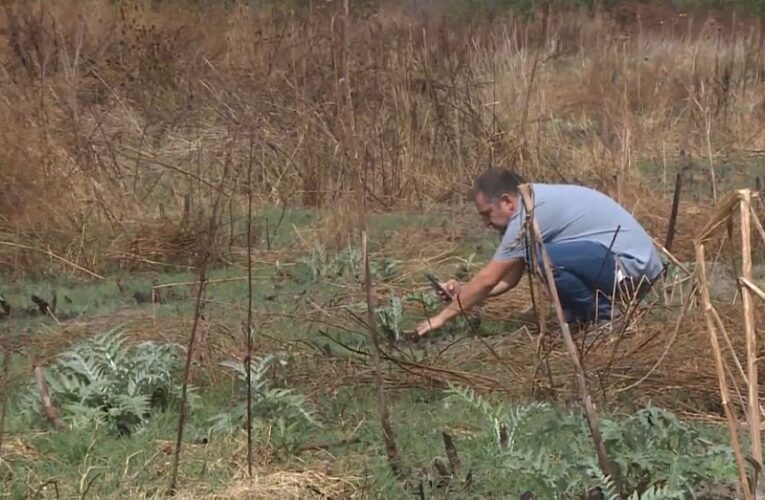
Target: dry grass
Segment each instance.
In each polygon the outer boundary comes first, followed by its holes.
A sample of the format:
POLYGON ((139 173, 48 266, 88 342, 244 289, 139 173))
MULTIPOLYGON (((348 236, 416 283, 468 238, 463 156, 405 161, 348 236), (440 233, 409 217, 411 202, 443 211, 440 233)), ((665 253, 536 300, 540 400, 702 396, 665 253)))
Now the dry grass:
MULTIPOLYGON (((252 154, 255 166, 254 190, 259 201, 324 207, 339 203, 351 192, 351 166, 343 155, 338 76, 341 54, 338 2, 317 2, 311 10, 249 8, 243 3, 191 5, 179 0, 155 5, 135 0, 120 3, 68 1, 56 3, 15 2, 6 9, 0 42, 3 111, 1 117, 0 235, 5 240, 48 249, 89 269, 98 269, 131 252, 133 228, 148 229, 134 238, 152 239, 156 222, 179 225, 208 210, 226 167, 242 172, 252 154)), ((419 206, 460 197, 472 174, 488 163, 514 164, 533 179, 583 181, 621 197, 647 219, 647 209, 663 211, 676 167, 692 165, 688 175, 705 180, 711 163, 761 153, 765 146, 762 32, 751 19, 719 17, 718 25, 699 16, 682 16, 659 7, 643 11, 640 24, 624 9, 590 18, 578 13, 542 13, 528 21, 510 16, 490 22, 456 23, 390 6, 357 15, 352 21, 349 60, 357 135, 369 176, 369 202, 379 208, 419 206), (666 167, 666 179, 647 180, 638 167, 641 163, 666 167)), ((41 265, 40 254, 2 248, 0 266, 18 271, 41 265)), ((241 217, 247 188, 242 174, 222 186, 235 217, 241 217)), ((325 221, 330 241, 349 221, 325 221)), ((157 257, 150 245, 133 257, 147 265, 157 257)))
POLYGON ((237 481, 220 491, 208 494, 189 493, 181 491, 176 495, 180 498, 188 498, 218 500, 233 498, 248 499, 265 499, 278 498, 293 499, 316 498, 357 498, 361 497, 360 489, 354 477, 333 477, 318 471, 269 471, 254 471, 254 480, 237 481))

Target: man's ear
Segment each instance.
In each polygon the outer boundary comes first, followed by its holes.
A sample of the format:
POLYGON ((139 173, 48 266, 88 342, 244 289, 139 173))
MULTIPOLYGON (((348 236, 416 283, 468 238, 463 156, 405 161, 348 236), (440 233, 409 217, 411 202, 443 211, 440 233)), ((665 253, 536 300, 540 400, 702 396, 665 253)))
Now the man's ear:
POLYGON ((500 200, 504 202, 512 212, 515 212, 517 208, 516 205, 516 198, 510 194, 505 193, 500 196, 500 200))

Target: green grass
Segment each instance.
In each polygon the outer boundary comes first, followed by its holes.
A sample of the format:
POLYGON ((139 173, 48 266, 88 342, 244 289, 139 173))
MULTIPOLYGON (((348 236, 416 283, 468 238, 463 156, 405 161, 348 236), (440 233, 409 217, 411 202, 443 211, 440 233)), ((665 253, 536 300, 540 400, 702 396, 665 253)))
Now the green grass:
MULTIPOLYGON (((398 498, 415 493, 411 490, 422 482, 426 491, 431 490, 435 474, 432 464, 436 457, 445 457, 442 432, 452 435, 462 463, 461 478, 472 471, 473 482, 470 490, 455 490, 449 498, 476 498, 499 493, 516 497, 528 489, 543 491, 544 486, 534 480, 534 474, 556 476, 561 467, 577 467, 571 460, 594 461, 586 428, 578 415, 550 409, 521 424, 516 437, 516 457, 535 456, 539 450, 549 450, 548 463, 532 474, 516 470, 515 459, 498 448, 491 423, 486 417, 458 399, 433 391, 415 390, 391 394, 391 414, 400 453, 410 479, 404 482, 393 477, 385 460, 373 391, 360 387, 342 389, 333 396, 321 398, 316 402, 324 427, 292 436, 296 444, 339 442, 343 439, 355 438, 359 441, 349 445, 328 446, 334 473, 358 477, 368 474, 367 489, 376 498, 398 498), (578 454, 566 456, 570 449, 582 449, 578 454)), ((79 495, 83 476, 94 478, 90 493, 95 496, 160 491, 167 487, 168 443, 174 435, 176 421, 174 411, 157 415, 144 433, 127 439, 117 439, 99 430, 40 434, 29 440, 40 456, 36 461, 13 461, 11 467, 16 478, 10 485, 13 498, 23 498, 28 484, 31 488, 50 478, 58 478, 62 496, 79 495)), ((210 434, 208 419, 230 403, 231 393, 218 388, 202 393, 203 403, 191 413, 187 429, 181 472, 183 483, 202 485, 209 490, 224 487, 243 466, 242 434, 210 434), (232 449, 239 450, 240 456, 231 456, 232 449)), ((704 455, 726 441, 718 428, 693 427, 695 443, 679 441, 677 455, 715 481, 732 481, 734 473, 724 451, 704 463, 704 455)), ((314 462, 322 456, 322 452, 304 452, 292 456, 278 451, 272 467, 290 468, 314 462)), ((629 416, 601 416, 605 435, 620 436, 620 430, 629 416)), ((651 448, 650 442, 634 445, 634 459, 650 462, 652 454, 659 457, 661 450, 651 448)), ((266 433, 256 434, 256 449, 264 444, 266 433)), ((520 410, 529 406, 511 406, 511 412, 520 410)), ((675 458, 666 452, 662 459, 671 461, 675 458)))
MULTIPOLYGON (((536 408, 527 401, 508 401, 504 418, 519 425, 516 455, 498 448, 491 417, 501 402, 492 398, 490 407, 442 391, 419 389, 389 391, 391 419, 407 477, 403 480, 392 476, 385 458, 374 388, 366 383, 344 385, 330 392, 335 380, 324 381, 327 390, 310 393, 307 402, 321 426, 296 425, 282 412, 259 421, 254 431, 258 465, 272 470, 329 468, 333 476, 360 477, 368 494, 375 498, 401 498, 417 494, 419 486, 444 498, 485 498, 500 494, 514 497, 531 488, 541 496, 572 478, 582 482, 593 481, 577 462, 593 464, 588 432, 580 416, 553 408, 536 408), (472 485, 469 491, 434 489, 433 459, 444 456, 443 431, 452 435, 464 467, 457 484, 472 470, 472 485), (325 450, 296 452, 303 444, 329 443, 325 450), (527 409, 534 417, 524 423, 512 419, 527 409), (350 444, 333 444, 351 438, 358 440, 350 444), (540 449, 545 460, 537 463, 540 449)), ((162 493, 168 486, 177 421, 177 407, 155 412, 143 430, 124 438, 114 435, 105 427, 53 432, 39 414, 33 418, 15 409, 22 386, 14 385, 0 473, 3 498, 25 498, 49 480, 56 480, 62 498, 80 497, 86 488, 90 497, 141 497, 162 493), (18 453, 10 444, 19 440, 30 446, 34 453, 18 453)), ((284 343, 283 359, 291 363, 274 371, 267 379, 273 388, 292 389, 300 393, 307 389, 291 380, 292 363, 302 373, 316 369, 316 377, 327 377, 328 371, 299 356, 300 344, 329 345, 335 360, 354 356, 321 335, 320 331, 353 348, 367 351, 369 347, 364 328, 352 321, 348 309, 365 319, 362 289, 348 267, 349 254, 317 254, 287 265, 257 264, 254 270, 257 356, 273 351, 275 344, 264 337, 301 343, 284 343), (330 311, 330 319, 316 313, 308 299, 330 311), (309 310, 326 323, 301 320, 309 310)), ((214 417, 229 413, 245 399, 226 369, 207 363, 196 365, 192 406, 186 426, 180 472, 181 487, 199 494, 223 489, 241 476, 245 466, 244 435, 241 428, 216 429, 214 417)), ((148 317, 192 319, 194 299, 188 287, 173 288, 163 304, 138 303, 132 295, 136 290, 147 293, 152 283, 173 283, 196 280, 194 272, 138 273, 121 277, 125 291, 121 293, 114 279, 87 282, 71 279, 17 281, 0 290, 14 304, 27 304, 31 292, 48 298, 53 289, 59 295, 58 311, 86 322, 96 317, 115 317, 115 323, 148 317)), ((672 425, 668 436, 678 436, 674 455, 638 442, 634 456, 657 476, 660 465, 678 456, 680 475, 696 471, 714 482, 734 481, 724 450, 705 459, 704 453, 726 443, 724 428, 672 425)), ((214 363, 244 351, 239 326, 246 317, 247 291, 246 281, 209 284, 205 314, 208 320, 227 326, 234 335, 213 341, 227 349, 214 363)), ((422 306, 412 300, 426 282, 416 275, 396 285, 396 296, 406 300, 396 320, 407 329, 423 318, 422 306)), ((376 237, 443 221, 440 215, 375 215, 376 237)), ((53 321, 43 317, 25 317, 2 322, 9 335, 29 330, 39 342, 56 333, 53 321)), ((475 226, 459 244, 466 250, 476 252, 476 267, 489 255, 491 232, 475 226)), ((615 450, 628 440, 619 433, 634 423, 634 416, 613 414, 602 416, 604 433, 613 437, 615 450)), ((376 281, 382 294, 388 294, 388 285, 399 276, 400 267, 388 266, 378 257, 376 281)), ((514 329, 500 321, 483 321, 478 332, 487 336, 514 329)), ((209 279, 245 276, 245 271, 237 267, 212 268, 209 279)), ((433 269, 444 278, 460 272, 461 263, 453 261, 433 269)), ((461 336, 469 332, 466 323, 440 335, 461 336)), ((279 231, 275 243, 289 245, 289 231, 279 231)), ((23 366, 21 356, 15 356, 11 371, 23 366)), ((384 299, 379 311, 394 311, 384 299)), ((302 217, 303 225, 315 219, 302 217)))

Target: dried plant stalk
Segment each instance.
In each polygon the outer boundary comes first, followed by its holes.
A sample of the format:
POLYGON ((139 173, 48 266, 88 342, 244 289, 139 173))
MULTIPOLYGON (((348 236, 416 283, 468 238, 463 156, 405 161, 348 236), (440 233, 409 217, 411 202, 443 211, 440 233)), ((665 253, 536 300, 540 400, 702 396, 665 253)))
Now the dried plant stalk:
POLYGON ((63 428, 64 426, 52 401, 48 392, 43 371, 40 366, 34 366, 33 371, 35 380, 40 396, 41 402, 46 419, 57 429, 63 428))
POLYGON ((246 401, 247 409, 246 413, 247 417, 246 427, 247 441, 247 464, 248 476, 252 478, 252 390, 251 369, 252 347, 252 333, 253 325, 252 321, 253 305, 252 254, 252 179, 253 153, 253 141, 251 136, 250 141, 250 150, 247 177, 247 202, 248 206, 247 225, 247 245, 248 299, 247 324, 246 335, 246 346, 247 350, 245 360, 246 384, 247 388, 246 401))
POLYGON ((349 65, 350 49, 350 0, 343 0, 343 62, 342 67, 343 77, 341 81, 344 101, 343 112, 345 120, 344 127, 346 143, 346 151, 356 169, 355 184, 357 199, 357 208, 361 237, 361 249, 364 268, 363 285, 365 289, 367 308, 367 322, 372 348, 373 363, 378 397, 378 411, 383 432, 383 439, 389 463, 394 474, 398 475, 402 471, 395 439, 395 435, 390 421, 382 371, 381 352, 379 344, 379 334, 376 323, 374 297, 371 280, 368 246, 368 233, 366 219, 366 174, 358 164, 359 160, 358 148, 356 142, 356 134, 354 114, 350 83, 349 65))
POLYGON ((765 292, 756 285, 747 279, 742 277, 739 280, 742 284, 748 288, 762 299, 765 300, 765 292))
MULTIPOLYGON (((607 456, 598 424, 596 413, 587 389, 585 373, 580 360, 577 348, 570 333, 569 326, 565 319, 552 272, 551 263, 541 238, 541 234, 535 219, 531 216, 531 242, 532 248, 536 248, 538 244, 541 249, 542 261, 547 283, 561 328, 566 346, 575 371, 575 378, 579 395, 592 437, 601 469, 606 476, 616 480, 607 456)), ((526 184, 519 187, 527 214, 533 213, 533 203, 529 190, 529 186, 526 184)))
POLYGON ((751 221, 754 222, 755 227, 757 230, 764 244, 765 242, 765 231, 759 218, 754 210, 754 208, 750 202, 749 207, 751 217, 751 221))
POLYGON ((725 412, 730 434, 730 438, 738 471, 740 487, 746 499, 750 500, 753 498, 748 483, 737 432, 737 425, 730 401, 730 391, 726 380, 724 363, 711 310, 713 306, 710 298, 706 273, 704 245, 697 242, 696 247, 696 256, 699 286, 702 298, 702 303, 708 330, 711 345, 715 361, 722 406, 725 412))
MULTIPOLYGON (((741 286, 740 289, 742 294, 747 353, 748 403, 748 417, 752 446, 752 455, 758 464, 762 465, 762 446, 760 436, 760 417, 759 408, 757 362, 755 323, 754 311, 752 303, 751 291, 747 287, 741 286)), ((751 236, 750 209, 751 203, 751 198, 748 190, 741 191, 740 213, 742 256, 742 278, 752 281, 751 236)))
POLYGON ((730 213, 740 201, 740 192, 729 193, 723 200, 721 200, 716 212, 715 212, 710 220, 702 229, 696 239, 700 244, 709 237, 718 227, 726 222, 730 213))
POLYGON ((59 261, 95 278, 103 280, 104 277, 77 264, 54 253, 48 250, 17 243, 5 241, 0 241, 0 245, 26 250, 34 251, 43 253, 59 261))
MULTIPOLYGON (((217 193, 213 203, 212 210, 207 231, 207 244, 202 248, 197 265, 198 271, 198 282, 194 313, 194 318, 187 345, 179 412, 175 447, 169 493, 173 494, 177 493, 177 479, 183 435, 187 411, 188 386, 191 380, 191 366, 195 341, 202 311, 207 282, 208 267, 210 262, 210 249, 215 241, 218 227, 219 213, 221 202, 221 189, 217 193)), ((221 181, 222 188, 228 178, 228 163, 226 163, 221 181)))
POLYGON ((9 378, 10 362, 10 349, 4 349, 3 361, 2 396, 1 402, 2 404, 2 412, 0 412, 0 461, 2 461, 2 447, 4 438, 5 424, 5 420, 7 413, 8 399, 10 391, 10 382, 9 378))

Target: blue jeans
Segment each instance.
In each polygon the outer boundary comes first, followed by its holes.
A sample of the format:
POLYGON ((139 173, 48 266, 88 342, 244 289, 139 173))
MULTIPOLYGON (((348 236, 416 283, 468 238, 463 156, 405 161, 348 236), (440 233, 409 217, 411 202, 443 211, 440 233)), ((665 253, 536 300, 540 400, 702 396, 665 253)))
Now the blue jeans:
MULTIPOLYGON (((564 314, 568 323, 582 323, 610 320, 612 313, 611 300, 618 289, 615 284, 616 274, 616 261, 613 254, 607 247, 595 242, 583 241, 551 244, 546 244, 545 248, 552 264, 553 277, 564 314)), ((541 252, 537 260, 542 264, 541 252)), ((542 269, 543 277, 546 283, 546 277, 542 269)))

